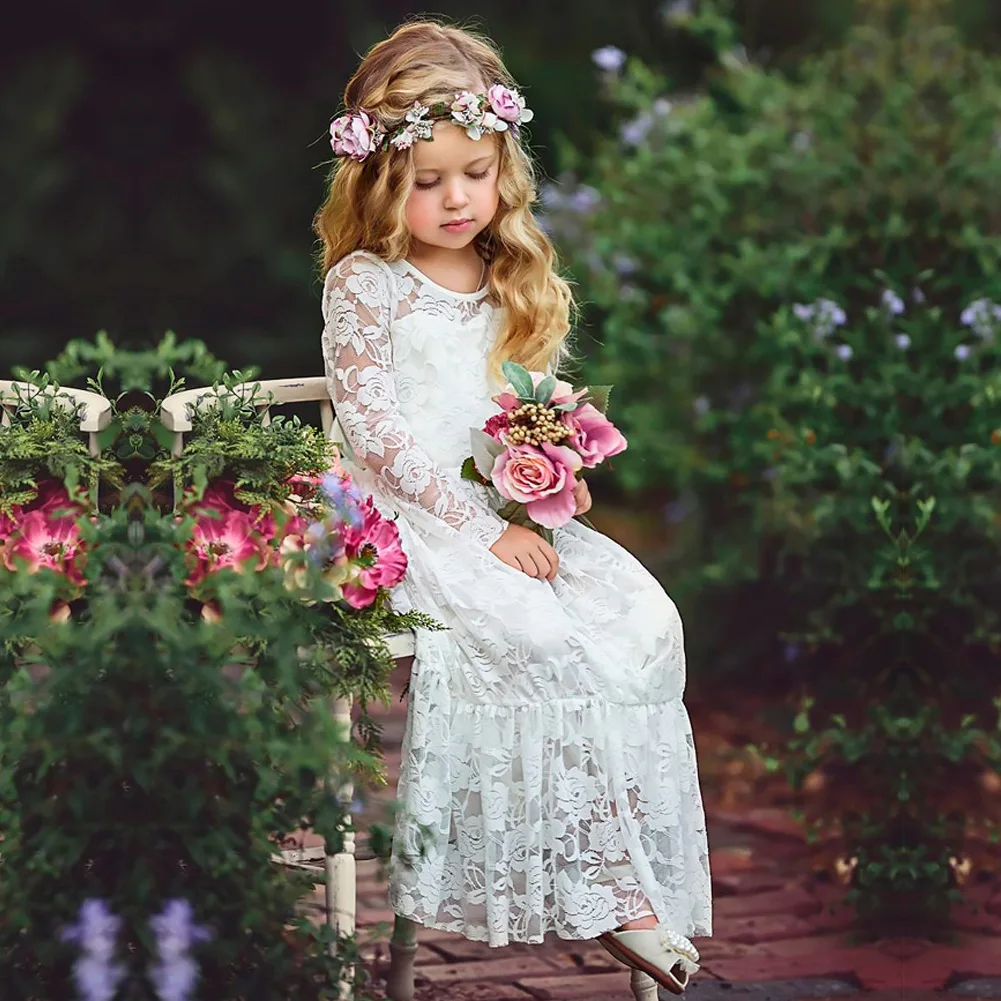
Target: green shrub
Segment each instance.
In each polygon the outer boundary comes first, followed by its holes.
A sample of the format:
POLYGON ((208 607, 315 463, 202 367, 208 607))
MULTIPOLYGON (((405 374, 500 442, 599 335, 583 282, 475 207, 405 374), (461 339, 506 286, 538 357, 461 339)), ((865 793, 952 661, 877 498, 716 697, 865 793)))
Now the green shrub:
POLYGON ((687 26, 715 46, 718 58, 700 91, 675 94, 668 74, 632 59, 609 89, 628 119, 588 160, 564 148, 565 176, 542 198, 545 223, 566 250, 598 335, 583 342, 585 381, 616 384, 615 412, 631 448, 615 461, 619 488, 638 503, 660 503, 676 526, 678 557, 661 571, 694 606, 687 622, 693 661, 719 684, 769 686, 800 722, 783 757, 795 786, 813 772, 826 793, 802 799, 814 829, 836 823, 862 915, 879 927, 939 923, 956 882, 949 861, 973 850, 962 813, 973 804, 979 775, 999 763, 994 689, 984 665, 997 663, 998 443, 999 214, 1001 159, 996 109, 1001 92, 1001 61, 968 48, 946 22, 950 6, 933 0, 908 7, 873 0, 859 5, 859 22, 841 45, 780 74, 749 62, 741 53, 727 3, 701 3, 687 26))

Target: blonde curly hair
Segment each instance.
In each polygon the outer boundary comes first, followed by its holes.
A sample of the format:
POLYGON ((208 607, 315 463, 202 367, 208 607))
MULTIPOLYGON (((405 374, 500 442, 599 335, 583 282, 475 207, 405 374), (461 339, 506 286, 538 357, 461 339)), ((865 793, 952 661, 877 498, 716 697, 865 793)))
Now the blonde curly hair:
MULTIPOLYGON (((576 359, 570 347, 571 323, 578 312, 569 283, 558 274, 555 248, 530 211, 538 193, 532 160, 510 130, 496 134, 500 155, 498 173, 499 207, 492 221, 475 240, 478 253, 489 265, 489 297, 504 310, 504 323, 488 357, 488 372, 503 384, 501 364, 510 359, 532 370, 558 369, 576 359)), ((470 30, 422 18, 402 25, 389 37, 371 48, 345 87, 343 107, 372 113, 387 130, 401 123, 416 99, 424 104, 451 100, 459 90, 482 92, 495 83, 516 87, 493 43, 470 30)), ((340 157, 332 164, 327 197, 314 218, 314 229, 323 244, 317 259, 322 275, 349 253, 364 249, 389 262, 404 258, 410 250, 411 236, 405 220, 405 205, 415 179, 413 151, 384 148, 362 162, 340 157)))

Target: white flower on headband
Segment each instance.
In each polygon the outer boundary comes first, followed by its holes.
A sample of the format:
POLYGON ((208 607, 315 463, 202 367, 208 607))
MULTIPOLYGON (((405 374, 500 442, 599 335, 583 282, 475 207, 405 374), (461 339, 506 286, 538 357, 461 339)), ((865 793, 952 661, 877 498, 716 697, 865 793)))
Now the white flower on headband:
MULTIPOLYGON (((405 117, 406 125, 401 125, 388 134, 388 142, 394 149, 403 150, 410 148, 417 139, 432 140, 434 121, 448 120, 464 128, 471 139, 478 140, 485 134, 512 130, 517 136, 518 126, 532 120, 534 115, 518 92, 496 83, 484 95, 462 90, 450 102, 439 102, 429 106, 416 101, 405 117)), ((386 132, 373 116, 364 111, 346 113, 331 123, 331 145, 336 155, 350 157, 360 162, 379 149, 387 136, 386 132)))

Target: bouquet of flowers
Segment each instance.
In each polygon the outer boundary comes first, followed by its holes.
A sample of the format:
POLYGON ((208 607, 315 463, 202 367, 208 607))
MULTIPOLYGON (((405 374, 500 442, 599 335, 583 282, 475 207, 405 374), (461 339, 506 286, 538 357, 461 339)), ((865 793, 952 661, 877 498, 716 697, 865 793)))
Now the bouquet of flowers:
POLYGON ((235 483, 224 479, 211 484, 200 499, 189 499, 184 508, 195 519, 187 550, 190 572, 186 582, 193 595, 204 601, 203 615, 212 619, 214 607, 205 584, 211 574, 226 567, 240 572, 278 566, 285 574, 286 586, 293 592, 307 587, 307 562, 319 568, 322 577, 332 586, 328 602, 345 602, 351 609, 366 609, 376 601, 381 589, 390 589, 402 580, 408 566, 395 523, 379 514, 371 497, 363 499, 347 473, 337 468, 321 476, 293 476, 288 482, 289 494, 283 505, 272 511, 239 500, 235 483))
POLYGON ((530 527, 551 542, 553 529, 567 524, 575 515, 576 506, 574 494, 581 468, 592 468, 627 448, 626 439, 605 416, 611 385, 574 390, 570 384, 506 361, 502 368, 509 382, 493 400, 501 407, 501 413, 489 418, 482 429, 471 428, 472 455, 463 462, 461 477, 493 487, 508 503, 498 512, 505 520, 530 527))

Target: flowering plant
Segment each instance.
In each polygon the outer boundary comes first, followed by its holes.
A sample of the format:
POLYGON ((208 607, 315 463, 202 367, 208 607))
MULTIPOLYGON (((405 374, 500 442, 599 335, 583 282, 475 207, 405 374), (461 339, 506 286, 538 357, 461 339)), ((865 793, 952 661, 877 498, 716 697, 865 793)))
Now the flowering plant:
POLYGON ((13 505, 7 514, 0 510, 0 563, 7 571, 34 574, 48 569, 59 575, 59 585, 49 614, 53 621, 66 621, 70 615, 70 602, 80 597, 85 585, 84 571, 87 557, 87 546, 81 535, 78 520, 91 508, 86 491, 76 490, 73 497, 62 482, 46 478, 37 485, 35 498, 23 504, 13 505))
POLYGON ((499 512, 501 518, 531 527, 551 541, 551 531, 568 523, 575 515, 574 491, 581 468, 591 468, 627 449, 626 439, 605 416, 611 386, 599 386, 574 390, 571 384, 507 361, 502 368, 509 381, 501 393, 492 398, 503 410, 487 420, 483 429, 470 429, 473 454, 463 463, 462 477, 491 486, 508 502, 499 512))
POLYGON ((338 467, 321 476, 296 475, 287 480, 288 497, 273 509, 240 500, 235 482, 217 479, 197 498, 190 492, 183 508, 195 520, 186 549, 190 573, 186 581, 193 595, 206 601, 205 618, 213 618, 211 575, 223 569, 259 571, 272 566, 282 569, 288 590, 301 591, 308 587, 309 566, 316 567, 329 588, 327 602, 344 602, 349 608, 364 609, 374 604, 381 590, 390 588, 402 581, 407 565, 395 524, 377 512, 371 497, 363 499, 346 472, 338 467))

